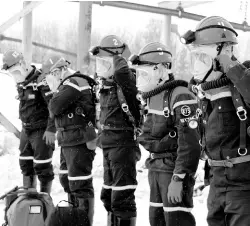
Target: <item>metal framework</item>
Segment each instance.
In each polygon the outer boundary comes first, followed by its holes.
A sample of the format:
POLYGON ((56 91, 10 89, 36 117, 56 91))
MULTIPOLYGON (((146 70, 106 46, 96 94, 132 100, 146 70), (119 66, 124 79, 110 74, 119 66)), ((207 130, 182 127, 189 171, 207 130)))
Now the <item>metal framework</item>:
MULTIPOLYGON (((178 10, 171 9, 158 7, 145 5, 141 4, 127 2, 121 1, 93 1, 93 4, 97 4, 101 6, 107 6, 123 8, 140 11, 154 13, 158 14, 174 16, 182 18, 194 20, 199 21, 204 18, 206 17, 204 16, 195 14, 182 11, 178 10)), ((239 30, 246 31, 250 31, 250 27, 245 21, 241 24, 230 22, 234 28, 239 30)))
POLYGON ((15 23, 31 12, 38 6, 43 2, 34 1, 29 4, 18 13, 13 16, 8 20, 0 26, 0 34, 1 34, 7 29, 15 23))

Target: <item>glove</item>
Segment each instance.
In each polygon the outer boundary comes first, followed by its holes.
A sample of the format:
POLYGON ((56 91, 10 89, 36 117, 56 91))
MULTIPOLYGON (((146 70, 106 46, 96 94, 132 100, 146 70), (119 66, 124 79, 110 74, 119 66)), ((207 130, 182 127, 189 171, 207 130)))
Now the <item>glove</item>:
POLYGON ((126 60, 122 57, 117 55, 116 54, 113 58, 114 71, 116 72, 122 69, 127 68, 128 68, 128 64, 126 60))
POLYGON ((214 59, 214 71, 220 71, 224 73, 227 73, 229 70, 231 68, 240 63, 237 61, 233 61, 230 56, 223 54, 218 56, 214 59))
POLYGON ((55 133, 49 131, 45 131, 44 135, 43 136, 43 140, 45 140, 47 145, 54 145, 55 141, 55 133))
POLYGON ((168 188, 168 195, 167 193, 168 198, 168 202, 174 204, 182 202, 183 183, 182 181, 178 182, 171 180, 171 182, 168 188))

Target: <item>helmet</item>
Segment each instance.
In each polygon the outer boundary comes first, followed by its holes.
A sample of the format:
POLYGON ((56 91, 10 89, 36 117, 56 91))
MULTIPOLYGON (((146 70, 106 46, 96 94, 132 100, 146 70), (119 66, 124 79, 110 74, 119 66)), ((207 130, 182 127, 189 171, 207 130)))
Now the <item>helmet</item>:
POLYGON ((92 47, 89 52, 91 53, 89 54, 100 56, 100 57, 105 56, 111 56, 120 54, 126 59, 128 59, 131 54, 131 53, 127 45, 117 36, 113 35, 109 35, 109 36, 104 37, 101 41, 99 46, 92 47))
POLYGON ((22 60, 24 60, 24 58, 22 54, 23 53, 20 53, 14 50, 9 50, 5 52, 3 56, 3 65, 2 70, 7 70, 18 63, 22 60))
POLYGON ((167 47, 164 45, 158 42, 153 42, 146 45, 146 46, 141 49, 138 56, 134 55, 130 57, 130 60, 132 64, 155 64, 164 63, 169 64, 169 68, 171 68, 172 59, 172 55, 171 52, 169 52, 167 47))
POLYGON ((69 62, 59 55, 50 55, 45 61, 42 66, 42 72, 45 74, 47 74, 53 71, 53 70, 57 68, 61 68, 65 66, 68 66, 69 64, 69 62))
POLYGON ((212 44, 216 44, 228 42, 233 44, 237 44, 238 43, 237 38, 238 35, 231 24, 225 19, 221 17, 217 16, 210 16, 212 17, 207 17, 201 20, 198 24, 195 30, 195 32, 189 31, 186 33, 181 37, 181 41, 186 44, 205 45, 212 44))

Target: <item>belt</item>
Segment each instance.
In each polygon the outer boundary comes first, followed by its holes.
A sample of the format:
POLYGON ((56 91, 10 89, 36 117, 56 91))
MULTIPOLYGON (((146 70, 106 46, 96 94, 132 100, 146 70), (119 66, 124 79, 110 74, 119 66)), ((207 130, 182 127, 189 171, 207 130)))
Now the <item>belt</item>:
POLYGON ((134 129, 130 127, 113 127, 105 125, 102 124, 101 127, 102 130, 127 130, 134 131, 134 129))
POLYGON ((82 128, 86 127, 87 126, 79 125, 71 125, 73 126, 60 127, 56 129, 61 132, 63 131, 75 129, 82 128))
POLYGON ((242 163, 247 162, 249 162, 250 160, 250 155, 245 155, 247 156, 243 156, 229 159, 225 160, 214 160, 208 159, 208 162, 210 166, 214 166, 217 167, 221 166, 231 168, 233 167, 233 165, 242 163))
POLYGON ((168 152, 164 153, 150 153, 150 158, 153 159, 159 159, 168 157, 172 157, 173 156, 172 153, 166 153, 168 152))
POLYGON ((40 128, 48 126, 47 125, 47 120, 46 122, 44 121, 41 122, 41 121, 37 122, 29 123, 22 122, 22 126, 25 128, 34 128, 35 129, 36 128, 40 128))

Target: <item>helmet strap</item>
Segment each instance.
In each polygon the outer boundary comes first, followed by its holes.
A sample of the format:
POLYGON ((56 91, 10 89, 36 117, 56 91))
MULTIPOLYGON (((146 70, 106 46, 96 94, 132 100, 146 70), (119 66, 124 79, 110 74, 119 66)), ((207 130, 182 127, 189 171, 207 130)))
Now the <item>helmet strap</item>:
POLYGON ((153 51, 150 51, 142 53, 138 56, 140 56, 152 53, 166 53, 170 55, 172 58, 172 54, 168 51, 164 50, 157 50, 153 51))
POLYGON ((220 55, 223 48, 225 44, 223 41, 222 43, 220 43, 217 47, 217 53, 218 51, 217 56, 219 56, 220 55))
POLYGON ((200 84, 206 82, 206 80, 209 76, 213 70, 213 65, 212 63, 211 67, 204 77, 202 81, 201 80, 200 84))
POLYGON ((122 46, 116 47, 99 47, 100 49, 109 53, 114 56, 115 55, 123 54, 124 51, 126 46, 123 44, 122 46), (119 51, 114 52, 109 49, 120 49, 121 47, 122 49, 121 53, 117 52, 119 51))

